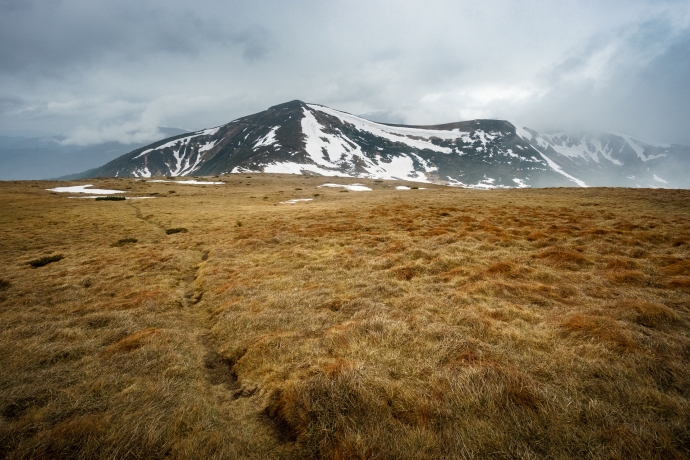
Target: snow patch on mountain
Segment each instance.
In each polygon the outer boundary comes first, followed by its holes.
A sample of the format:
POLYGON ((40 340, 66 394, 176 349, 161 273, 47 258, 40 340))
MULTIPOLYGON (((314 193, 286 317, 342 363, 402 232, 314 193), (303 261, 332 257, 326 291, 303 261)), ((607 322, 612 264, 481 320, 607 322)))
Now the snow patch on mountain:
POLYGON ((376 159, 378 166, 372 173, 371 177, 379 179, 404 180, 412 180, 418 182, 430 183, 425 174, 425 172, 434 172, 437 168, 430 166, 427 162, 416 155, 412 156, 402 155, 391 156, 387 158, 377 155, 376 159), (418 171, 415 169, 414 158, 418 161, 424 169, 424 171, 418 171))
POLYGON ((201 153, 205 151, 211 150, 216 144, 218 140, 214 140, 207 143, 200 147, 199 146, 198 152, 201 153))
POLYGON ((431 130, 415 128, 409 128, 393 127, 376 123, 342 112, 318 105, 308 104, 309 108, 328 114, 337 118, 342 122, 351 124, 357 129, 388 140, 392 142, 399 142, 420 150, 430 150, 442 153, 452 153, 452 149, 433 144, 430 140, 434 138, 449 140, 457 139, 470 133, 462 133, 458 130, 449 131, 439 130, 431 130))
POLYGON ((516 183, 518 188, 528 188, 531 186, 527 184, 526 184, 523 179, 515 178, 512 181, 516 183))
POLYGON ((541 156, 545 159, 549 166, 555 171, 571 180, 581 187, 587 187, 585 182, 570 175, 561 169, 561 167, 559 166, 549 158, 541 152, 539 152, 541 156))
POLYGON ((516 133, 517 135, 528 142, 532 140, 532 134, 530 133, 523 127, 519 124, 510 122, 515 127, 516 133))
POLYGON ((616 134, 624 139, 628 145, 632 148, 640 159, 645 162, 650 160, 667 156, 665 153, 655 155, 651 155, 647 156, 644 154, 645 148, 641 146, 633 140, 633 138, 627 135, 621 134, 616 134))
POLYGON ((147 178, 151 177, 151 173, 146 165, 142 168, 140 168, 133 171, 133 175, 136 177, 140 177, 147 178))
MULTIPOLYGON (((325 176, 355 177, 340 171, 323 168, 317 165, 292 162, 274 162, 263 166, 263 172, 267 173, 284 174, 297 174, 312 173, 325 176)), ((240 167, 235 167, 232 171, 232 173, 236 173, 261 172, 261 170, 252 169, 240 167)))
POLYGON ((268 146, 273 144, 277 142, 275 136, 276 132, 281 126, 274 126, 265 136, 261 138, 254 144, 253 148, 255 149, 264 146, 268 146))
POLYGON ((354 155, 361 157, 365 157, 359 146, 350 140, 341 133, 334 135, 323 131, 321 126, 311 112, 303 107, 303 118, 301 122, 302 130, 305 137, 305 149, 310 158, 315 164, 331 168, 336 167, 344 162, 348 162, 352 160, 354 155))

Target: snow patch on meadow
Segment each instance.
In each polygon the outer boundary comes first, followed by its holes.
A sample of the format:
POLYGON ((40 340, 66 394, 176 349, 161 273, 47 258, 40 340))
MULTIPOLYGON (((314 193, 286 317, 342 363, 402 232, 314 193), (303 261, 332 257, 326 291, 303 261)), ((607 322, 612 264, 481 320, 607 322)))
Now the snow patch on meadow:
POLYGON ((62 187, 58 187, 51 189, 46 190, 59 193, 84 193, 105 195, 109 195, 121 193, 127 193, 126 191, 103 189, 96 189, 88 188, 94 186, 91 184, 85 184, 87 185, 66 186, 62 187))
POLYGON ((306 198, 304 199, 293 199, 282 202, 279 203, 282 204, 293 204, 301 202, 306 202, 313 201, 313 199, 311 198, 306 198))
POLYGON ((224 182, 203 181, 191 180, 178 181, 174 180, 150 180, 146 182, 159 183, 173 183, 187 185, 223 185, 226 183, 224 182))
POLYGON ((371 191, 372 189, 361 184, 341 184, 327 183, 319 186, 319 187, 340 188, 344 188, 350 191, 371 191))

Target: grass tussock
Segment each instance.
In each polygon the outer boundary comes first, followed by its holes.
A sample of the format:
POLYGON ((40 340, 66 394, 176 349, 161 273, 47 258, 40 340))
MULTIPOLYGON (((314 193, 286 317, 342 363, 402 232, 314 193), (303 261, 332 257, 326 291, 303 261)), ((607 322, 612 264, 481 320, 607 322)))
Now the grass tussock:
POLYGON ((138 242, 137 238, 133 238, 129 237, 131 238, 124 238, 119 240, 111 245, 111 246, 116 247, 121 247, 129 244, 133 244, 138 242))
POLYGON ((624 327, 610 318, 605 316, 593 316, 581 314, 573 314, 559 324, 559 325, 565 332, 567 336, 582 340, 599 342, 618 350, 629 352, 633 351, 637 348, 634 340, 624 327))
POLYGON ((175 228, 170 228, 165 230, 166 234, 171 235, 171 234, 182 233, 187 233, 188 231, 188 229, 181 227, 177 227, 175 228))
MULTIPOLYGON (((20 183, 0 184, 3 202, 0 276, 13 284, 0 291, 0 456, 11 458, 308 458, 353 459, 528 458, 687 458, 690 451, 690 331, 690 278, 687 240, 690 233, 689 192, 668 190, 562 189, 482 192, 426 185, 412 195, 370 180, 371 193, 319 190, 319 199, 292 207, 272 206, 320 184, 315 177, 253 175, 251 199, 243 176, 226 175, 224 187, 186 189, 172 200, 143 200, 130 206, 91 206, 83 200, 61 200, 20 183), (49 271, 28 270, 27 255, 48 250, 71 254, 49 271), (191 229, 184 238, 166 238, 160 230, 191 229), (123 239, 112 245, 111 235, 138 235, 123 239)), ((167 194, 166 185, 119 178, 136 195, 167 194)), ((98 187, 114 187, 104 178, 98 187)))
POLYGON ((62 260, 64 257, 61 253, 56 255, 46 256, 29 261, 28 264, 35 268, 41 267, 49 264, 55 262, 62 260))
POLYGON ((575 251, 563 249, 550 249, 534 255, 536 257, 544 260, 554 265, 569 268, 579 268, 587 265, 591 262, 582 254, 575 251))
POLYGON ((100 196, 95 198, 95 201, 125 201, 126 199, 125 197, 121 196, 100 196))
POLYGON ((621 299, 613 304, 611 307, 619 318, 629 320, 646 327, 656 328, 675 323, 680 322, 680 316, 672 309, 660 303, 635 299, 621 299))

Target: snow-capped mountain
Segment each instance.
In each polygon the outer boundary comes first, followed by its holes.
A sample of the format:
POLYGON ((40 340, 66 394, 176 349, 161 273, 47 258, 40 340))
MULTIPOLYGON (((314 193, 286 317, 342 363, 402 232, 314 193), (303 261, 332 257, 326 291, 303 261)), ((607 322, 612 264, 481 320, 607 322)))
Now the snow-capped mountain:
POLYGON ((430 126, 409 126, 378 123, 320 105, 292 101, 220 126, 169 138, 133 151, 99 168, 82 173, 81 177, 100 177, 203 176, 239 172, 283 173, 407 180, 479 188, 566 186, 598 186, 689 187, 690 148, 678 146, 653 146, 623 135, 606 134, 598 136, 584 135, 577 137, 561 134, 544 134, 500 120, 476 120, 430 126))

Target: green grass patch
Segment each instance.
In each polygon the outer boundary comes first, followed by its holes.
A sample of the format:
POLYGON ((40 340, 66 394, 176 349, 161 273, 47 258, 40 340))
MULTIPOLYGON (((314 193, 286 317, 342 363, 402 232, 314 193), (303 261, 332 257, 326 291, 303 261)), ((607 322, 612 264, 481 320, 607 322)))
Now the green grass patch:
POLYGON ((47 265, 47 264, 61 260, 65 257, 61 254, 56 255, 47 256, 32 260, 28 264, 35 268, 47 265))
POLYGON ((166 230, 166 234, 171 235, 171 234, 182 233, 186 233, 189 231, 185 228, 179 227, 181 228, 171 228, 166 230))
POLYGON ((131 244, 136 243, 139 241, 135 238, 124 238, 119 240, 111 245, 113 247, 121 247, 127 244, 131 244))
POLYGON ((102 197, 97 197, 96 196, 95 201, 123 201, 127 198, 120 196, 104 196, 102 197))

